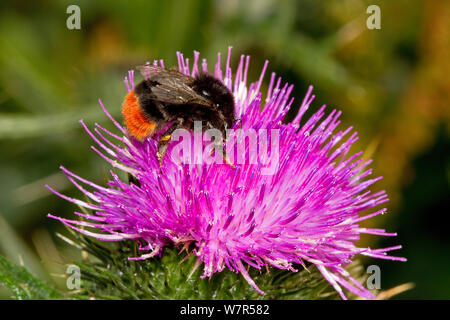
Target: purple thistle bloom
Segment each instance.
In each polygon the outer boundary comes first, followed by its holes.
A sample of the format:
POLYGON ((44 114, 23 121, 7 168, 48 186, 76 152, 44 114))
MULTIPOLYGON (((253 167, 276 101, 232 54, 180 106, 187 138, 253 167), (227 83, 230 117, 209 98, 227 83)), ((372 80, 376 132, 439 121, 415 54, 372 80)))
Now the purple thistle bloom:
MULTIPOLYGON (((267 66, 266 61, 259 80, 247 87, 248 56, 242 55, 234 79, 230 65, 230 49, 223 74, 219 56, 213 73, 234 93, 236 105, 236 129, 275 130, 279 133, 278 158, 273 175, 262 174, 262 164, 244 163, 233 166, 225 164, 179 164, 173 156, 165 156, 161 166, 157 156, 157 140, 150 138, 140 142, 128 135, 126 129, 111 116, 100 101, 101 108, 119 130, 119 136, 96 124, 93 132, 81 121, 82 125, 97 145, 91 148, 115 168, 135 176, 140 185, 123 181, 111 170, 111 178, 106 187, 95 184, 61 168, 71 182, 93 201, 87 202, 67 197, 50 188, 57 195, 71 202, 91 210, 92 214, 74 212, 84 220, 71 220, 49 215, 77 231, 104 241, 136 240, 144 254, 129 260, 147 259, 161 254, 164 247, 170 244, 185 246, 195 245, 193 252, 204 267, 203 277, 208 277, 227 268, 241 273, 251 286, 263 293, 247 273, 247 265, 260 269, 266 265, 295 272, 295 264, 303 265, 307 262, 316 265, 323 275, 345 300, 342 287, 359 296, 370 299, 375 297, 352 277, 344 268, 358 254, 376 258, 405 261, 405 258, 388 256, 386 252, 401 248, 397 246, 381 249, 359 248, 355 244, 362 233, 389 236, 397 235, 384 230, 359 227, 359 222, 384 213, 384 208, 364 216, 358 215, 361 211, 373 208, 388 201, 385 191, 371 192, 366 189, 381 178, 365 179, 373 172, 366 167, 372 162, 361 159, 362 152, 348 156, 348 151, 357 138, 351 127, 336 133, 341 112, 334 110, 325 117, 324 106, 301 126, 301 120, 314 98, 310 87, 294 120, 288 124, 281 123, 293 101, 290 97, 293 85, 281 85, 281 79, 272 73, 266 99, 262 104, 260 89, 267 66)), ((179 71, 194 77, 199 71, 199 53, 195 51, 192 71, 187 60, 178 52, 179 71)), ((134 88, 133 72, 125 80, 128 91, 134 88)), ((247 151, 249 147, 241 140, 236 141, 247 151)), ((200 67, 207 72, 207 62, 203 60, 200 67)), ((167 155, 176 142, 170 142, 167 155)), ((153 62, 162 66, 162 61, 153 62)))

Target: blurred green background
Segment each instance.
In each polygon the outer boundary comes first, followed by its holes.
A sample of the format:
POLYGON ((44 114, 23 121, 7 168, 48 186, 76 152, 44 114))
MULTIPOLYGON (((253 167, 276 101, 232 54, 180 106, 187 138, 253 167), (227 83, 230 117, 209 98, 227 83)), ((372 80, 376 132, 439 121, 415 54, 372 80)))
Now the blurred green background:
MULTIPOLYGON (((415 288, 399 295, 395 299, 450 299, 449 181, 450 177, 450 1, 433 0, 429 1, 409 0, 384 1, 340 0, 320 1, 314 0, 190 1, 33 1, 17 0, 0 2, 0 252, 14 262, 24 265, 35 274, 59 286, 65 285, 60 276, 74 254, 54 235, 56 231, 68 234, 58 223, 45 217, 48 212, 69 217, 76 207, 47 192, 43 185, 48 184, 69 195, 79 195, 58 170, 61 165, 98 183, 104 182, 108 166, 89 149, 91 142, 78 123, 81 118, 91 125, 98 122, 111 128, 96 101, 101 97, 112 114, 120 118, 120 106, 125 93, 123 78, 129 68, 149 60, 164 58, 167 67, 175 64, 177 50, 190 57, 196 49, 212 63, 218 50, 225 54, 228 46, 233 45, 233 66, 242 52, 252 56, 250 78, 256 80, 265 59, 270 59, 269 69, 295 85, 296 107, 300 104, 308 85, 314 85, 316 97, 313 110, 323 103, 343 111, 343 126, 354 125, 360 136, 352 151, 365 150, 365 157, 374 159, 375 174, 385 177, 376 187, 386 189, 390 195, 389 214, 375 218, 368 225, 399 232, 398 238, 364 237, 361 243, 372 246, 389 246, 401 243, 405 248, 395 253, 409 258, 407 263, 364 260, 364 264, 378 264, 381 268, 383 290, 408 282, 415 282, 415 288), (68 30, 66 9, 72 3, 81 7, 81 30, 68 30), (381 7, 381 30, 368 30, 366 9, 372 3, 381 7)), ((9 296, 5 291, 0 291, 0 298, 9 296)))

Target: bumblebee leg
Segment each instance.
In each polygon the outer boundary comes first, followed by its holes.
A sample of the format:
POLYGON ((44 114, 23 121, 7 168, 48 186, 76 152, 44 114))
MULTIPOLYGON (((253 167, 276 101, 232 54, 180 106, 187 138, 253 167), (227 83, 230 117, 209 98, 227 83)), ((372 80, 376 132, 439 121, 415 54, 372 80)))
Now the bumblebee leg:
POLYGON ((162 166, 162 162, 165 154, 167 150, 168 144, 169 143, 165 142, 161 144, 159 144, 157 155, 160 163, 160 166, 162 166))
POLYGON ((224 141, 226 144, 227 140, 226 132, 225 128, 222 133, 224 138, 223 139, 222 145, 223 155, 222 155, 224 160, 226 164, 230 165, 234 170, 236 167, 230 160, 226 152, 225 148, 223 148, 224 144, 224 141))
MULTIPOLYGON (((223 148, 224 146, 223 142, 219 143, 217 143, 216 146, 220 146, 222 150, 222 157, 225 163, 226 164, 230 165, 234 170, 236 167, 230 160, 226 152, 225 148, 223 148)), ((212 149, 210 155, 216 150, 214 149, 212 149)), ((224 141, 226 142, 225 138, 224 141)))
POLYGON ((231 163, 230 159, 229 159, 225 150, 223 152, 223 158, 226 164, 230 165, 234 170, 237 167, 232 163, 231 163))
POLYGON ((131 183, 132 183, 139 187, 142 185, 140 183, 135 176, 129 173, 128 174, 128 182, 131 183))
POLYGON ((157 155, 160 162, 160 166, 162 165, 162 161, 163 159, 168 146, 168 144, 170 140, 170 135, 166 134, 158 141, 158 150, 157 155))
POLYGON ((160 162, 160 166, 162 166, 162 161, 166 152, 171 138, 171 134, 179 127, 177 126, 172 125, 172 126, 168 128, 164 134, 161 137, 158 142, 158 150, 157 155, 160 162))

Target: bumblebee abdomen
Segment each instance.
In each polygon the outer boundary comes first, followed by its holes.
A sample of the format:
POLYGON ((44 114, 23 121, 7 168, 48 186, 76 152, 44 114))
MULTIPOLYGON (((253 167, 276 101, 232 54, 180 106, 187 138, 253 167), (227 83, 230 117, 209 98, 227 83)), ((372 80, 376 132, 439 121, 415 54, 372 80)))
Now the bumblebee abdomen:
POLYGON ((156 123, 147 119, 143 113, 139 104, 139 100, 136 96, 134 90, 129 92, 125 98, 122 108, 122 114, 129 132, 131 135, 140 140, 142 140, 154 133, 156 127, 156 123))

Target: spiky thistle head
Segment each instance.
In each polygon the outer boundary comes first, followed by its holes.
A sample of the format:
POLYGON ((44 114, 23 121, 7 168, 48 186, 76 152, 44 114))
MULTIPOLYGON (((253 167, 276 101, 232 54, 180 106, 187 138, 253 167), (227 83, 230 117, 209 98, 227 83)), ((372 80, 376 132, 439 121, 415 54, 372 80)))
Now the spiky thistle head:
MULTIPOLYGON (((287 124, 281 123, 294 100, 290 98, 293 85, 281 85, 281 79, 272 74, 264 103, 260 90, 267 62, 258 81, 247 86, 249 57, 242 55, 234 77, 230 65, 230 50, 223 73, 219 55, 213 74, 234 93, 236 122, 233 129, 240 132, 226 139, 226 150, 234 165, 203 161, 192 163, 180 162, 174 149, 179 141, 169 142, 168 154, 160 164, 157 154, 157 141, 151 137, 141 142, 128 135, 127 130, 112 117, 100 101, 100 106, 119 131, 118 135, 96 124, 93 132, 81 121, 84 128, 96 144, 91 148, 115 168, 135 177, 136 184, 121 179, 112 169, 110 181, 104 187, 82 178, 62 167, 69 180, 92 200, 87 202, 67 197, 50 188, 55 193, 65 199, 91 210, 90 214, 74 212, 85 219, 73 220, 51 216, 77 231, 104 241, 134 240, 139 243, 143 255, 128 258, 136 260, 149 258, 162 254, 164 246, 175 245, 191 249, 204 269, 203 277, 208 277, 227 268, 240 273, 258 292, 263 293, 248 274, 247 267, 260 269, 268 266, 295 271, 299 267, 314 264, 344 299, 343 287, 364 298, 375 298, 372 294, 353 278, 344 268, 358 254, 376 258, 405 261, 405 258, 388 256, 387 251, 402 248, 397 246, 375 250, 357 247, 355 243, 363 233, 390 236, 396 235, 385 230, 360 227, 359 222, 386 212, 384 208, 364 216, 360 216, 361 211, 374 208, 388 200, 385 191, 372 192, 367 189, 382 177, 367 179, 372 171, 366 167, 371 163, 362 159, 362 152, 348 156, 349 148, 358 138, 351 128, 336 132, 341 112, 334 110, 325 117, 324 105, 301 125, 301 120, 314 98, 310 87, 293 121, 287 124)), ((206 60, 199 64, 199 53, 195 52, 191 70, 188 59, 177 53, 179 71, 194 77, 200 70, 208 71, 206 60)), ((125 80, 128 91, 134 88, 133 72, 125 80)), ((212 155, 200 148, 200 160, 212 155)))

